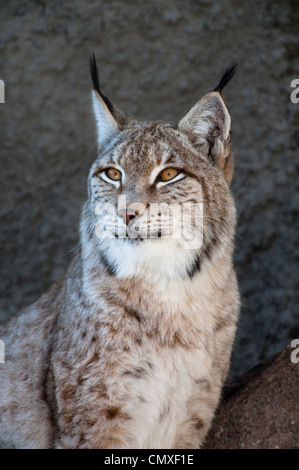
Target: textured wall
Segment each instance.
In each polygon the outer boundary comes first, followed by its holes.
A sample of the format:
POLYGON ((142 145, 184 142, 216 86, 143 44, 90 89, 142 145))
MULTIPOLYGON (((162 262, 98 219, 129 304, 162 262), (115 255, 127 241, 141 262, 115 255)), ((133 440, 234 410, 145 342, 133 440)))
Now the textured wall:
POLYGON ((86 196, 86 178, 89 166, 95 155, 95 131, 91 113, 90 96, 91 85, 88 70, 88 57, 94 50, 100 67, 104 92, 123 110, 143 119, 180 119, 201 96, 215 85, 224 69, 236 59, 239 63, 238 74, 223 94, 232 114, 232 134, 236 165, 235 178, 232 187, 237 203, 239 218, 235 257, 242 295, 243 304, 238 337, 233 360, 233 374, 238 374, 260 360, 279 350, 295 337, 299 337, 298 259, 299 165, 298 151, 299 137, 299 106, 290 102, 291 80, 299 77, 298 1, 254 0, 250 2, 194 0, 110 1, 38 1, 2 0, 0 15, 0 76, 6 83, 6 104, 0 104, 0 225, 0 285, 1 291, 0 318, 4 319, 35 299, 53 282, 63 274, 78 240, 77 229, 81 206, 86 196))

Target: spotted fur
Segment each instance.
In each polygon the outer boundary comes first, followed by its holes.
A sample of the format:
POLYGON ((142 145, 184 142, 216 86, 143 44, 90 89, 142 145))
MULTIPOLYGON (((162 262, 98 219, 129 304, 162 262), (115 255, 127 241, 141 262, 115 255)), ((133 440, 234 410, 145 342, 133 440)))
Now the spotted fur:
POLYGON ((5 343, 6 362, 0 365, 0 443, 2 447, 39 448, 200 448, 211 424, 229 366, 239 307, 238 287, 232 261, 235 220, 235 209, 229 186, 233 170, 233 159, 230 147, 230 116, 218 89, 205 95, 177 125, 166 122, 138 122, 119 111, 100 91, 94 60, 92 66, 95 89, 92 93, 93 106, 97 128, 98 154, 88 176, 88 198, 83 208, 81 220, 81 244, 63 280, 54 285, 46 294, 0 329, 0 337, 5 343), (181 208, 186 202, 191 208, 186 223, 199 244, 192 247, 173 235, 181 222, 176 212, 168 210, 171 205, 181 208), (128 226, 120 216, 118 202, 126 209, 131 205, 136 216, 128 226), (161 178, 161 170, 172 167, 178 170, 178 176, 166 184, 161 178), (120 181, 110 181, 105 170, 111 167, 121 171, 122 177, 120 181), (203 206, 203 217, 195 217, 194 204, 203 206), (131 239, 129 231, 134 228, 136 237, 131 239))

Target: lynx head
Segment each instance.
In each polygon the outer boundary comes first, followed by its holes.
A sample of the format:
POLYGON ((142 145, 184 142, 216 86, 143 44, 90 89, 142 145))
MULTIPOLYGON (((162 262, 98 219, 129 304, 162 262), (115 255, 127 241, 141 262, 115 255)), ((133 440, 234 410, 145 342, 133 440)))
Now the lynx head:
POLYGON ((215 89, 204 96, 176 125, 170 122, 138 122, 124 114, 107 99, 100 89, 94 56, 91 60, 91 74, 93 81, 92 101, 97 130, 98 155, 90 171, 88 182, 88 198, 83 211, 81 227, 83 257, 94 265, 100 265, 112 275, 122 278, 141 276, 176 278, 192 278, 220 257, 231 256, 235 222, 235 210, 229 187, 233 172, 233 158, 230 147, 230 115, 220 93, 235 71, 235 66, 228 69, 215 89))

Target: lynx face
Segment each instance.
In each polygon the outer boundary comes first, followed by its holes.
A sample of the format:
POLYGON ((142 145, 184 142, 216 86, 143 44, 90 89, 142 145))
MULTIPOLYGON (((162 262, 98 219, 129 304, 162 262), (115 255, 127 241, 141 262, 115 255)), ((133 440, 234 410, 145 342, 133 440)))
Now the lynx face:
POLYGON ((195 105, 177 126, 166 122, 139 123, 125 116, 98 91, 93 91, 93 105, 98 131, 99 154, 90 171, 88 183, 89 199, 86 205, 82 222, 90 235, 89 256, 100 256, 110 272, 119 277, 129 277, 142 274, 151 276, 158 273, 171 278, 182 277, 193 277, 201 268, 226 247, 226 241, 230 240, 235 224, 235 211, 229 188, 233 168, 229 140, 230 117, 219 92, 211 92, 195 105))

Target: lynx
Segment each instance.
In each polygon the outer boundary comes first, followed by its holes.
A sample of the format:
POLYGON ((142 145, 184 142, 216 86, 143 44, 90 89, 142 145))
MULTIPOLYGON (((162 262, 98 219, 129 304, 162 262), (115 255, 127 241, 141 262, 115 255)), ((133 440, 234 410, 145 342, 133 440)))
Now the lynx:
POLYGON ((233 157, 230 145, 230 115, 220 93, 235 72, 235 66, 228 69, 215 89, 204 96, 177 125, 170 122, 139 122, 120 111, 101 91, 94 55, 90 63, 93 82, 92 102, 97 132, 98 153, 88 175, 88 197, 82 212, 80 231, 81 243, 65 276, 37 301, 14 317, 0 329, 0 337, 5 343, 5 363, 0 364, 0 445, 5 448, 104 448, 108 449, 135 448, 202 448, 221 395, 221 390, 228 372, 239 308, 239 293, 232 260, 236 215, 234 203, 229 187, 233 172, 233 157))

